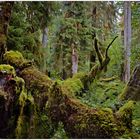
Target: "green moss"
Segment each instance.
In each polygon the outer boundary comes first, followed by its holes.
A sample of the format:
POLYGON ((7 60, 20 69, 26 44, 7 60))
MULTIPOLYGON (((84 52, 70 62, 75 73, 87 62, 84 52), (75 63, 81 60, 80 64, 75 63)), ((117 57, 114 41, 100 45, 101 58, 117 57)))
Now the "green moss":
POLYGON ((72 102, 68 105, 72 107, 71 108, 67 109, 74 113, 69 115, 68 119, 64 120, 65 127, 64 127, 67 134, 70 138, 117 138, 120 132, 121 133, 119 128, 120 128, 116 123, 113 114, 110 110, 98 109, 90 109, 87 107, 86 109, 84 106, 80 106, 75 104, 73 108, 72 102), (72 109, 73 111, 70 110, 72 109))
POLYGON ((63 86, 62 87, 65 93, 65 94, 74 95, 79 94, 79 91, 80 93, 83 88, 84 88, 82 83, 80 79, 76 78, 69 78, 62 83, 63 86))
POLYGON ((44 74, 39 71, 38 70, 37 68, 33 67, 28 67, 21 71, 21 77, 25 80, 26 86, 29 91, 31 91, 31 93, 35 95, 35 94, 42 93, 42 94, 45 93, 45 95, 48 91, 50 87, 53 82, 52 81, 48 76, 44 74))
POLYGON ((7 51, 4 55, 4 61, 9 64, 16 67, 20 66, 25 60, 20 52, 16 51, 7 51))
POLYGON ((132 129, 132 118, 134 106, 135 102, 133 101, 129 101, 125 103, 116 113, 121 119, 122 121, 122 125, 128 126, 127 127, 127 129, 130 130, 132 129))
POLYGON ((136 102, 132 101, 129 101, 123 105, 119 110, 117 113, 119 113, 119 115, 124 116, 126 114, 127 116, 126 112, 127 113, 133 109, 134 107, 134 103, 136 102))
POLYGON ((63 122, 65 131, 69 138, 117 138, 117 137, 122 135, 127 129, 126 125, 121 125, 122 122, 116 118, 113 112, 110 108, 89 108, 87 105, 83 104, 77 99, 64 92, 63 87, 63 85, 57 85, 57 83, 55 83, 52 87, 52 88, 48 103, 48 107, 49 111, 48 110, 49 115, 54 122, 59 122, 59 121, 63 122))
POLYGON ((132 121, 133 127, 134 132, 135 132, 140 135, 140 119, 137 119, 132 121))
POLYGON ((73 78, 83 79, 81 78, 85 77, 86 73, 84 72, 79 72, 75 74, 74 73, 73 78))
MULTIPOLYGON (((17 75, 16 74, 14 67, 13 67, 9 65, 4 64, 0 65, 0 70, 1 72, 4 71, 6 72, 3 74, 8 75, 9 75, 9 74, 13 76, 17 75)), ((2 75, 1 74, 1 76, 2 76, 2 75)))

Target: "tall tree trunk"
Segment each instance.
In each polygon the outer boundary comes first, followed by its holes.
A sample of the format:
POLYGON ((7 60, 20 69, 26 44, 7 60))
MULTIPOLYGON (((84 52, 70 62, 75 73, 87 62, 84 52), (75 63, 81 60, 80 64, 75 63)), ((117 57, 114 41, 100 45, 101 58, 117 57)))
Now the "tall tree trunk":
POLYGON ((44 49, 47 45, 48 39, 48 28, 46 26, 43 31, 42 42, 43 47, 44 49))
POLYGON ((14 2, 0 2, 0 9, 1 7, 0 12, 0 62, 2 62, 3 58, 3 54, 5 53, 6 49, 6 44, 8 29, 9 22, 11 17, 11 13, 13 5, 14 2))
POLYGON ((127 83, 130 77, 130 55, 131 39, 131 3, 130 1, 126 1, 125 3, 124 1, 124 26, 125 24, 124 29, 124 50, 125 54, 123 55, 125 55, 124 70, 124 82, 127 83))
POLYGON ((72 75, 76 74, 78 69, 78 54, 75 48, 73 46, 72 51, 72 75))
POLYGON ((42 72, 46 73, 46 69, 47 71, 46 66, 46 59, 47 53, 45 48, 47 47, 48 37, 48 29, 46 26, 43 30, 42 42, 43 50, 43 65, 41 69, 42 69, 42 72))
MULTIPOLYGON (((90 53, 90 70, 95 64, 96 58, 96 54, 95 54, 93 49, 90 53)), ((92 27, 95 27, 96 29, 96 8, 95 6, 92 10, 92 18, 93 24, 92 22, 92 27)), ((95 40, 94 39, 96 36, 95 30, 92 36, 92 37, 94 41, 93 42, 93 46, 96 46, 97 45, 95 40)))

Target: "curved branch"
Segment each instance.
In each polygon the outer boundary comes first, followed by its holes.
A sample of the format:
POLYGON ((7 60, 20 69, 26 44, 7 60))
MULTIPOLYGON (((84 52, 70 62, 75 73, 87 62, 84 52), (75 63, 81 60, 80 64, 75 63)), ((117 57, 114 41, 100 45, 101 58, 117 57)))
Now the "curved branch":
POLYGON ((108 51, 110 47, 118 36, 116 36, 107 47, 105 55, 105 57, 108 57, 108 51))

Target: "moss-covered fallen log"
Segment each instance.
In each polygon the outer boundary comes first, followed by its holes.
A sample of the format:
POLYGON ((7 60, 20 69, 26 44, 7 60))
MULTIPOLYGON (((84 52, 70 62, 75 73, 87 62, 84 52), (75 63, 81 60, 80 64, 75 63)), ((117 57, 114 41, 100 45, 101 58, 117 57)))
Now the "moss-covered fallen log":
POLYGON ((132 123, 132 116, 133 102, 131 101, 123 106, 118 112, 114 113, 112 111, 110 108, 91 108, 82 103, 77 99, 70 96, 66 93, 65 93, 63 89, 63 85, 58 85, 56 82, 52 87, 51 93, 49 99, 47 109, 48 107, 49 116, 51 117, 52 121, 59 122, 59 121, 63 122, 66 133, 70 138, 119 138, 123 136, 123 134, 131 133, 132 123))
MULTIPOLYGON (((4 63, 12 65, 16 70, 16 74, 24 79, 25 83, 25 87, 27 91, 27 97, 29 96, 30 98, 23 100, 26 101, 25 108, 25 113, 29 117, 28 122, 29 120, 29 129, 28 135, 26 132, 28 138, 49 138, 54 132, 59 122, 63 122, 65 130, 67 134, 70 138, 118 138, 127 133, 127 132, 131 132, 131 121, 132 123, 131 117, 132 109, 130 105, 128 108, 122 109, 116 113, 113 113, 111 109, 99 108, 90 108, 83 104, 81 104, 79 100, 75 98, 75 93, 77 93, 88 86, 88 82, 90 82, 98 75, 99 75, 109 62, 109 58, 106 50, 106 55, 101 64, 98 64, 94 67, 93 67, 89 73, 80 73, 75 75, 71 78, 60 82, 60 85, 56 83, 56 82, 52 80, 46 75, 38 71, 38 69, 34 66, 32 62, 27 61, 19 52, 10 51, 5 53, 4 58, 4 63), (43 134, 38 134, 37 131, 43 128, 43 134), (29 108, 32 102, 32 109, 29 108), (44 135, 44 131, 46 131, 46 135, 44 135), (47 104, 47 112, 46 109, 46 102, 47 104), (40 128, 40 125, 45 126, 40 128)), ((19 132, 18 138, 25 138, 25 133, 22 137, 19 132)), ((20 117, 19 122, 23 121, 20 117)), ((107 51, 109 47, 108 45, 107 51)))
MULTIPOLYGON (((131 128, 131 117, 132 103, 130 104, 131 106, 125 107, 119 111, 115 114, 113 113, 111 109, 104 108, 94 109, 90 108, 85 105, 80 103, 79 101, 64 90, 63 85, 59 85, 56 83, 51 86, 49 94, 47 105, 46 114, 48 114, 51 119, 51 123, 53 123, 57 125, 60 121, 63 122, 65 131, 70 138, 117 138, 122 135, 128 131, 130 134, 131 128)), ((3 95, 1 91, 1 99, 3 99, 1 103, 1 107, 3 107, 1 111, 1 119, 5 118, 4 119, 5 124, 1 125, 1 130, 5 130, 8 138, 35 138, 38 136, 30 132, 34 131, 30 128, 33 126, 39 129, 38 125, 35 124, 33 125, 31 121, 33 116, 35 117, 36 111, 34 107, 32 111, 27 110, 30 104, 26 104, 26 100, 31 100, 24 87, 24 81, 20 78, 16 77, 15 72, 13 67, 8 65, 1 65, 1 71, 7 71, 7 75, 12 75, 13 77, 7 82, 9 83, 3 95), (9 131, 5 129, 6 126, 9 127, 9 123, 6 123, 13 121, 9 131), (3 113, 4 115, 6 111, 9 117, 4 118, 3 113), (13 100, 9 100, 11 96, 13 100), (33 113, 33 115, 28 113, 33 113), (12 131, 10 130, 12 126, 12 131), (14 120, 11 118, 14 117, 14 120)), ((44 131, 46 131, 46 137, 50 138, 48 137, 51 135, 47 135, 50 130, 46 128, 44 131)), ((1 137, 5 138, 5 132, 3 136, 2 134, 1 137)), ((48 121, 47 123, 44 125, 47 125, 48 121)), ((32 121, 35 123, 37 122, 32 121)), ((0 131, 3 132, 5 131, 0 131)))

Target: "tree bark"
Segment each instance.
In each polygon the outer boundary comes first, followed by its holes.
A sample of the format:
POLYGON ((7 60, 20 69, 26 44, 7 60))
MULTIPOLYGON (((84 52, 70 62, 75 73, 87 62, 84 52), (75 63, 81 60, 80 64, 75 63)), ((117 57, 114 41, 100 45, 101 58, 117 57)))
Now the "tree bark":
POLYGON ((131 41, 131 3, 130 1, 126 1, 125 3, 124 1, 124 26, 125 24, 124 29, 124 50, 125 54, 123 55, 125 55, 124 66, 124 81, 126 84, 129 80, 130 76, 130 55, 131 51, 130 53, 131 41))
POLYGON ((76 74, 78 70, 78 56, 77 52, 75 48, 72 48, 72 75, 76 74))
POLYGON ((45 48, 47 46, 48 40, 48 28, 46 26, 43 31, 42 42, 43 47, 45 48))

